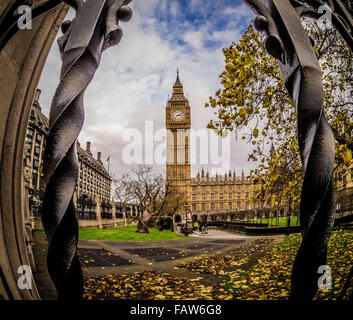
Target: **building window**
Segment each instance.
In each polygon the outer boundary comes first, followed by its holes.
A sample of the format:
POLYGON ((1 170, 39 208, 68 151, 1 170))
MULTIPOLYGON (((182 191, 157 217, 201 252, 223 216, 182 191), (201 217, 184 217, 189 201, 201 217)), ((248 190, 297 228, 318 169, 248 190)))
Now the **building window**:
POLYGON ((228 195, 228 199, 232 199, 232 193, 229 193, 228 195))
POLYGON ((202 192, 204 193, 206 188, 204 187, 206 186, 202 186, 202 192))
POLYGON ((220 202, 220 209, 223 209, 223 202, 220 202))
POLYGON ((196 198, 196 194, 193 194, 192 196, 192 200, 194 200, 195 202, 196 198))
POLYGON ((205 194, 202 194, 202 199, 204 202, 205 198, 205 194))
POLYGON ((196 186, 192 186, 192 191, 195 192, 196 192, 196 186))
POLYGON ((248 200, 249 196, 249 192, 246 192, 246 197, 248 200))
POLYGON ((213 204, 215 203, 211 203, 211 210, 214 210, 215 205, 213 204))
POLYGON ((239 209, 240 211, 241 207, 241 204, 238 200, 237 205, 237 209, 239 209))
POLYGON ((37 187, 37 178, 38 178, 37 174, 33 174, 32 179, 32 183, 35 188, 37 187))
POLYGON ((214 200, 215 196, 215 194, 213 193, 211 193, 211 200, 214 200))
POLYGON ((237 194, 237 198, 240 199, 241 197, 241 193, 239 191, 237 194))
POLYGON ((220 193, 220 200, 223 200, 223 193, 220 193))
POLYGON ((205 203, 202 203, 202 210, 205 210, 205 203))
POLYGON ((232 209, 232 202, 229 202, 228 204, 228 208, 231 209, 232 209))

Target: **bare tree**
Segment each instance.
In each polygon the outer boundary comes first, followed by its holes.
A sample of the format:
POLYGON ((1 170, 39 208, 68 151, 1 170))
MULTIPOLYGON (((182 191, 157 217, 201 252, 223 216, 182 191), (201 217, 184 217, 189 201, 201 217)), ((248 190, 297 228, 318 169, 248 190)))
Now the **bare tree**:
POLYGON ((121 178, 114 181, 115 185, 115 193, 118 200, 124 209, 126 217, 129 219, 137 221, 137 233, 149 233, 149 229, 148 226, 152 218, 171 215, 177 212, 184 202, 182 196, 178 194, 175 190, 167 187, 164 177, 160 174, 153 174, 151 166, 142 165, 132 170, 131 174, 123 175, 121 178), (131 210, 126 209, 132 206, 136 206, 140 212, 135 216, 131 216, 131 210))

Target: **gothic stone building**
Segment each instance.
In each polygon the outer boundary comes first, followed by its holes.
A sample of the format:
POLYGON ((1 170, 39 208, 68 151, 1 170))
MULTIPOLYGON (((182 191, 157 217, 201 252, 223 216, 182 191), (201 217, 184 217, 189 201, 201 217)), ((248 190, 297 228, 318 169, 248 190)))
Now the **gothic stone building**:
MULTIPOLYGON (((227 213, 250 209, 254 208, 249 200, 255 185, 249 177, 245 177, 243 172, 240 177, 235 174, 230 172, 224 175, 218 175, 211 177, 208 172, 201 171, 196 177, 191 177, 190 156, 190 134, 191 122, 190 107, 188 99, 184 95, 183 85, 180 81, 178 72, 171 98, 167 101, 166 112, 167 144, 167 154, 166 175, 168 187, 174 188, 183 195, 189 205, 190 211, 194 220, 203 216, 207 215, 207 217, 215 213, 227 213)), ((183 214, 175 218, 176 222, 190 218, 183 214)))
POLYGON ((34 97, 34 101, 31 109, 29 121, 26 134, 25 145, 25 155, 24 159, 25 163, 25 180, 27 183, 27 187, 29 195, 29 204, 32 211, 36 214, 39 201, 44 197, 44 182, 42 170, 43 166, 43 156, 45 148, 46 140, 48 134, 49 122, 47 117, 43 114, 39 102, 39 98, 42 90, 37 89, 34 97))
MULTIPOLYGON (((43 166, 43 158, 49 127, 49 122, 47 117, 43 113, 39 101, 41 90, 37 89, 35 94, 26 135, 26 145, 24 158, 25 164, 24 175, 29 198, 29 209, 34 215, 38 214, 39 205, 44 195, 44 182, 42 170, 43 166)), ((109 216, 111 207, 110 203, 112 178, 104 166, 101 157, 101 152, 97 152, 97 159, 94 158, 91 151, 91 142, 87 142, 86 149, 82 148, 79 142, 77 142, 77 150, 79 162, 79 176, 74 197, 77 204, 80 219, 84 217, 84 210, 89 210, 89 214, 94 211, 97 201, 103 205, 102 216, 106 215, 109 216)))

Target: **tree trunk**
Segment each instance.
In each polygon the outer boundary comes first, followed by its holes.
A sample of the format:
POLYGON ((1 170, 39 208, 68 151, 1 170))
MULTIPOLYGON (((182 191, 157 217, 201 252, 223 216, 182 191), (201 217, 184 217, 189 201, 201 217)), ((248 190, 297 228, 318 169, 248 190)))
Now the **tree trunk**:
POLYGON ((143 221, 140 219, 138 219, 137 228, 136 233, 141 233, 148 234, 150 233, 148 228, 148 224, 147 224, 143 221))
POLYGON ((149 230, 148 226, 151 216, 152 215, 147 212, 148 211, 144 211, 142 215, 143 216, 138 217, 138 220, 136 233, 141 233, 148 234, 150 233, 149 230))

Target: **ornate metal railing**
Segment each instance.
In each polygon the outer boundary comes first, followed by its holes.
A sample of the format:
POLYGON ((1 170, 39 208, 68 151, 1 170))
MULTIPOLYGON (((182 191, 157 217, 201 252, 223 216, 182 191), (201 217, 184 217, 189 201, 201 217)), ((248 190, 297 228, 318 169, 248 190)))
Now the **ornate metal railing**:
MULTIPOLYGON (((317 289, 318 267, 326 263, 327 245, 332 230, 335 199, 332 176, 335 153, 333 136, 323 110, 323 90, 321 69, 311 42, 301 23, 301 16, 320 18, 321 6, 327 4, 331 13, 333 23, 353 51, 353 6, 351 0, 244 0, 258 15, 254 22, 256 28, 268 34, 264 43, 269 53, 277 59, 288 91, 298 111, 298 131, 300 152, 305 172, 300 211, 303 240, 293 266, 291 299, 312 299, 317 289)), ((71 21, 65 21, 62 25, 63 36, 58 40, 63 62, 60 83, 55 93, 50 112, 50 128, 45 155, 44 170, 46 189, 43 205, 43 222, 49 243, 48 260, 48 270, 56 286, 59 299, 82 299, 82 273, 77 255, 78 225, 75 207, 72 199, 78 174, 78 165, 76 149, 76 140, 81 130, 84 119, 83 97, 86 90, 99 66, 102 52, 111 46, 118 44, 122 36, 122 31, 118 24, 119 20, 128 21, 133 13, 128 6, 131 0, 50 0, 33 9, 32 17, 35 18, 53 9, 63 2, 76 9, 76 17, 71 21)), ((17 23, 17 8, 24 4, 32 6, 34 1, 13 0, 0 17, 0 52, 19 29, 17 23)))
POLYGON ((314 48, 301 23, 301 17, 308 16, 318 19, 324 11, 322 6, 326 3, 331 10, 332 22, 339 31, 349 46, 353 51, 353 13, 352 1, 288 0, 244 0, 258 14, 254 22, 256 29, 266 33, 265 45, 268 52, 277 59, 286 86, 290 96, 297 109, 298 117, 298 138, 301 157, 305 171, 305 175, 301 197, 300 214, 302 237, 302 243, 298 252, 293 266, 290 299, 312 299, 318 288, 317 283, 319 276, 318 271, 319 265, 326 265, 327 247, 334 221, 335 195, 332 176, 335 154, 334 140, 332 132, 324 113, 322 74, 314 48))
MULTIPOLYGON (((83 291, 83 284, 81 267, 77 254, 78 230, 78 220, 73 200, 73 196, 78 176, 78 162, 76 148, 76 141, 84 121, 84 109, 83 100, 86 89, 92 80, 101 60, 102 52, 110 47, 119 43, 122 37, 122 30, 119 26, 119 21, 128 21, 132 15, 131 9, 127 6, 132 0, 50 0, 31 10, 33 19, 55 8, 63 2, 76 9, 76 17, 71 21, 65 21, 62 26, 63 35, 58 41, 63 62, 59 84, 54 96, 50 111, 50 128, 44 158, 44 176, 46 184, 46 189, 42 207, 42 218, 44 227, 49 244, 47 263, 49 273, 56 287, 59 299, 72 300, 82 299, 83 291)), ((0 30, 3 30, 0 39, 0 50, 2 50, 15 33, 19 31, 18 20, 18 7, 22 5, 33 6, 33 1, 15 0, 8 5, 0 19, 0 30)))
MULTIPOLYGON (((6 8, 2 14, 0 18, 0 30, 2 30, 0 37, 0 53, 6 45, 16 33, 20 30, 18 22, 19 17, 18 8, 21 6, 26 5, 32 7, 34 0, 12 0, 6 8)), ((34 8, 31 15, 33 20, 42 15, 52 10, 57 7, 65 1, 59 0, 48 0, 48 1, 34 8)))

